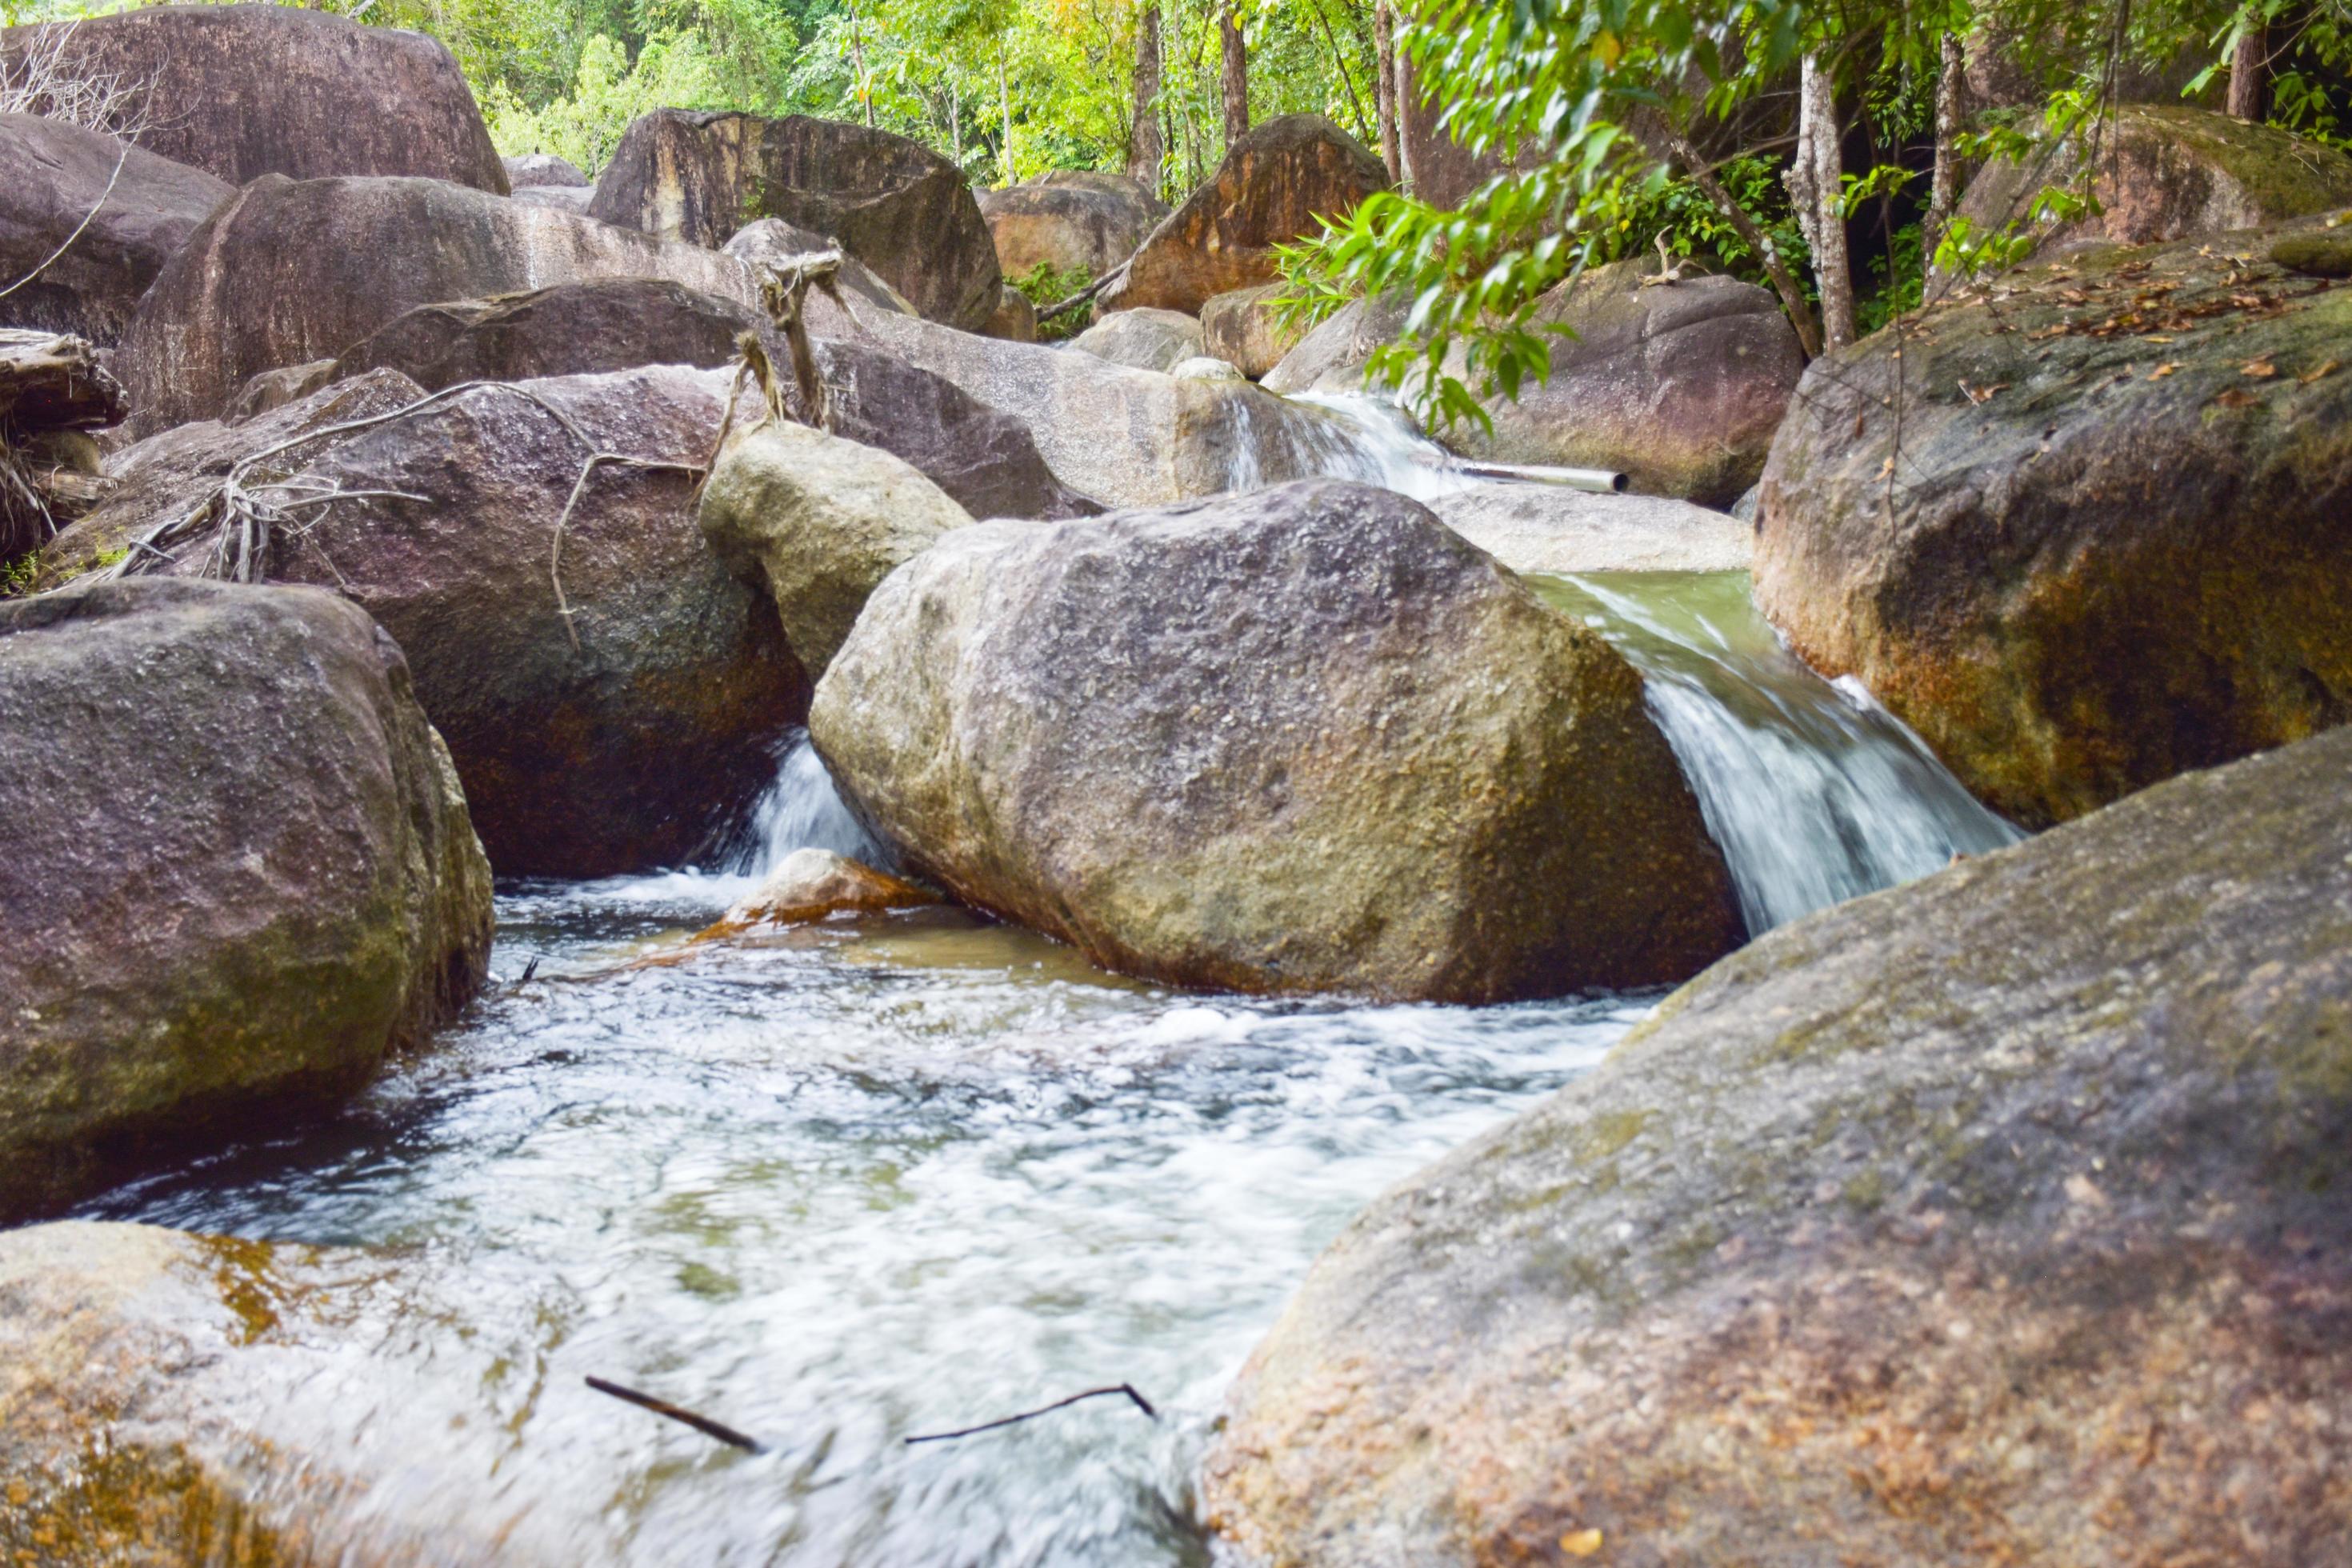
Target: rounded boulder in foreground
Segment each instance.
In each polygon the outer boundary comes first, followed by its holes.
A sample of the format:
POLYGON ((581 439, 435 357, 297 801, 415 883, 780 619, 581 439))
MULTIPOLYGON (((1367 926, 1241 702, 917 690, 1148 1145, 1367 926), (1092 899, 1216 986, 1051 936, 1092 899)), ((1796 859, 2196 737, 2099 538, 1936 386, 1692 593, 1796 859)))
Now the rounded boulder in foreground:
POLYGON ((967 901, 1066 940, 1109 968, 1183 985, 1484 1002, 1686 976, 1739 939, 1727 875, 1632 668, 1598 637, 1546 607, 1511 576, 1406 498, 1361 485, 1311 480, 1238 498, 1053 525, 984 523, 949 533, 880 584, 818 688, 811 732, 855 810, 901 849, 910 868, 967 901))

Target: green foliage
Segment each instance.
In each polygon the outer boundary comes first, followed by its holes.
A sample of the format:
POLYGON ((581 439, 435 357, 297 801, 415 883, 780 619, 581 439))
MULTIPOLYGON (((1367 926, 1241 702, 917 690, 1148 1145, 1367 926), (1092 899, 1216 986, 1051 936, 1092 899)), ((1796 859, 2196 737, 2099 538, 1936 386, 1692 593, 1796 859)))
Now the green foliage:
MULTIPOLYGON (((1086 288, 1093 280, 1091 271, 1084 266, 1058 269, 1050 262, 1042 261, 1025 274, 1009 281, 1041 311, 1086 288)), ((1087 325, 1087 310, 1076 308, 1055 318, 1039 321, 1039 337, 1052 342, 1075 335, 1087 325)))
POLYGON ((631 121, 657 108, 704 109, 728 107, 729 100, 713 60, 698 37, 665 35, 648 41, 632 63, 619 41, 601 35, 588 40, 567 93, 532 109, 505 82, 493 80, 478 94, 495 142, 502 155, 545 153, 562 155, 593 176, 604 167, 631 121))
MULTIPOLYGON (((1768 283, 1760 255, 1743 239, 1717 205, 1690 180, 1657 174, 1625 185, 1617 206, 1620 239, 1611 245, 1606 259, 1653 250, 1661 236, 1670 255, 1698 261, 1710 269, 1758 284, 1768 283)), ((1809 265, 1811 256, 1777 165, 1760 156, 1738 155, 1715 171, 1718 183, 1763 231, 1778 254, 1797 267, 1809 265)))

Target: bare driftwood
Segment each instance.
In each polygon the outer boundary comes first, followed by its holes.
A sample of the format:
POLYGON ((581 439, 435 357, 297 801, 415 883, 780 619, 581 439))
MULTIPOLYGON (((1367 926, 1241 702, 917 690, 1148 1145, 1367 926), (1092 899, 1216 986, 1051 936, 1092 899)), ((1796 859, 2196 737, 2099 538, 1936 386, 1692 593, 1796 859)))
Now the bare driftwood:
POLYGON ((1126 277, 1132 261, 1131 256, 1128 262, 1123 262, 1081 289, 1060 301, 1036 311, 1036 320, 1041 324, 1093 300, 1100 293, 1126 277))
POLYGON ((692 1427, 717 1440, 751 1454, 764 1453, 764 1446, 750 1436, 712 1419, 635 1390, 593 1376, 585 1378, 588 1387, 692 1427))
POLYGON ((955 1431, 908 1436, 903 1440, 908 1446, 959 1438, 1027 1421, 1085 1400, 1109 1395, 1125 1395, 1149 1418, 1157 1421, 1157 1412, 1150 1403, 1129 1384, 1118 1384, 1087 1390, 1038 1408, 955 1431))
MULTIPOLYGON (((839 247, 791 257, 761 266, 761 297, 772 321, 786 342, 798 397, 797 418, 802 423, 831 433, 835 422, 828 392, 817 369, 803 311, 807 292, 815 287, 846 314, 850 312, 839 291, 838 275, 845 258, 839 247)), ((756 345, 745 346, 745 358, 760 379, 772 416, 782 417, 788 412, 763 351, 756 363, 751 358, 756 345)))

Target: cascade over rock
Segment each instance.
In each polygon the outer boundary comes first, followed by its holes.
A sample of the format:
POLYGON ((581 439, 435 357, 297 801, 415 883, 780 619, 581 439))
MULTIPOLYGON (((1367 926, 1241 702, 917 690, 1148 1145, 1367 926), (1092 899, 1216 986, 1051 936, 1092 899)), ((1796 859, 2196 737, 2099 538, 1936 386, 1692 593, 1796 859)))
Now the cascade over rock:
MULTIPOLYGON (((2041 258, 2096 240, 2137 245, 2267 226, 2352 206, 2352 154, 2283 131, 2177 102, 2123 104, 2104 130, 2094 188, 2102 210, 2095 216, 2051 227, 2042 239, 2041 258)), ((1981 229, 1997 230, 2023 216, 2032 197, 2046 184, 2065 183, 2078 152, 2071 142, 2061 142, 2023 163, 2001 158, 1989 163, 1968 184, 1957 212, 1981 229)))
POLYGON ((1484 1002, 1685 975, 1738 940, 1728 879, 1671 752, 1644 709, 1640 678, 1596 636, 1546 607, 1494 563, 1394 492, 1321 480, 1243 497, 1057 525, 983 524, 951 531, 881 583, 817 689, 810 731, 851 805, 921 874, 966 901, 1070 942, 1100 964, 1166 983, 1259 991, 1350 991, 1398 997, 1484 1002))
POLYGON ((1993 808, 2033 826, 2074 816, 2164 778, 2308 735, 2352 717, 2352 376, 2344 370, 2352 297, 2262 260, 2267 236, 2095 253, 2001 277, 1998 300, 1971 294, 1930 307, 1899 340, 1884 332, 1815 363, 1775 444, 1761 491, 1756 565, 1758 601, 1808 661, 1828 675, 1855 674, 1993 808))
POLYGON ((2352 1436, 2340 1399, 2352 1373, 2352 731, 2167 784, 2037 839, 1776 930, 1674 994, 1590 1076, 1389 1192, 1349 1225, 1242 1372, 1203 1479, 1210 1523, 1260 1563, 1333 1568, 1562 1561, 1565 1540, 1612 1563, 2159 1563, 2219 1549, 2252 1568, 2300 1568, 2352 1552, 2352 1436))
POLYGON ((996 308, 1001 279, 996 255, 976 201, 959 169, 922 144, 887 132, 798 115, 772 120, 752 114, 660 110, 634 121, 598 181, 590 215, 611 223, 715 248, 750 220, 772 216, 837 241, 931 319, 971 330, 984 324, 996 308))
POLYGON ((772 598, 789 644, 812 679, 822 678, 875 587, 897 567, 971 521, 971 515, 913 467, 885 451, 788 421, 769 421, 732 437, 713 468, 699 502, 699 527, 724 561, 772 598))
POLYGON ((240 1120, 277 1099, 345 1092, 366 1079, 391 1047, 415 1043, 469 998, 484 975, 491 925, 489 874, 447 753, 416 701, 402 650, 357 607, 314 591, 140 580, 89 584, 0 604, 0 699, 14 741, 0 751, 0 1218, 17 1217, 77 1198, 154 1146, 234 1134, 240 1120))
POLYGON ((1276 277, 1273 247, 1317 232, 1318 218, 1339 219, 1389 182, 1379 160, 1328 120, 1318 114, 1290 114, 1263 121, 1234 143, 1214 174, 1154 229, 1131 258, 1126 279, 1097 299, 1104 310, 1154 306, 1196 314, 1213 295, 1273 281, 1276 277))
POLYGON ((1013 185, 980 192, 977 200, 992 238, 1002 273, 1008 279, 1023 279, 1042 264, 1060 272, 1082 271, 1099 279, 1129 258, 1171 209, 1135 181, 1122 174, 1055 170, 1013 185))
POLYGON ((71 28, 59 51, 62 64, 79 74, 146 84, 138 141, 148 151, 239 186, 267 174, 303 180, 339 175, 411 175, 451 181, 503 196, 509 184, 471 91, 447 47, 421 32, 357 23, 322 11, 266 4, 155 6, 0 30, 0 62, 12 67, 52 28, 71 28))
POLYGON ((142 296, 166 262, 234 187, 200 170, 123 144, 112 136, 60 121, 23 114, 0 114, 0 277, 28 279, 0 299, 0 324, 75 333, 106 347, 118 342, 142 296))
POLYGON ((340 354, 419 304, 480 299, 564 282, 621 278, 669 280, 756 307, 757 289, 743 264, 700 247, 659 239, 553 209, 520 204, 438 180, 378 178, 291 181, 270 174, 244 187, 196 230, 148 290, 123 340, 117 368, 135 399, 135 426, 143 433, 222 414, 252 374, 340 354))

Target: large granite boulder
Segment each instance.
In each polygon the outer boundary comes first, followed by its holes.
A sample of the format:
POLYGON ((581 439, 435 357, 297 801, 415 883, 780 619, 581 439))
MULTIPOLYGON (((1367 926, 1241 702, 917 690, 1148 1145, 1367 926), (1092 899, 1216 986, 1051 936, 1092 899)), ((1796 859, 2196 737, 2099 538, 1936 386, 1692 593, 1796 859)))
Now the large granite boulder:
POLYGON ((704 487, 698 511, 699 526, 723 561, 772 598, 790 645, 813 680, 823 676, 875 587, 897 567, 972 520, 970 514, 916 468, 887 452, 788 421, 770 420, 730 438, 704 487))
POLYGON ((0 299, 0 324, 75 333, 104 346, 118 342, 142 296, 168 259, 234 188, 211 175, 66 121, 19 114, 0 114, 0 277, 28 279, 0 299))
POLYGON ((406 405, 423 395, 423 388, 395 371, 378 370, 289 398, 236 422, 204 421, 173 427, 114 452, 103 461, 107 488, 99 503, 45 544, 32 585, 37 590, 56 586, 82 574, 118 562, 139 548, 137 542, 213 491, 239 462, 256 453, 330 426, 381 415, 406 405))
POLYGON ((1127 260, 1171 209, 1135 181, 1121 174, 1055 170, 1011 186, 982 192, 976 199, 992 235, 1002 272, 1009 279, 1025 278, 1042 264, 1064 274, 1078 270, 1098 279, 1127 260))
POLYGON ((633 121, 598 182, 590 213, 604 221, 715 248, 751 219, 772 216, 838 241, 930 319, 971 330, 982 326, 995 310, 1001 281, 996 255, 976 202, 960 169, 919 143, 887 132, 797 115, 774 120, 751 114, 661 110, 633 121))
MULTIPOLYGON (((655 279, 607 279, 493 298, 422 305, 388 323, 346 353, 331 369, 333 378, 376 369, 395 369, 430 391, 474 379, 506 381, 623 370, 660 363, 716 368, 732 364, 745 332, 761 338, 773 365, 788 364, 788 351, 763 312, 733 300, 655 279)), ((1056 518, 1089 515, 1102 509, 1055 479, 1021 421, 975 402, 950 383, 867 342, 820 337, 814 345, 820 374, 829 386, 837 435, 890 452, 912 464, 976 515, 1056 518)), ((827 306, 827 319, 846 333, 859 331, 846 313, 827 306)))
POLYGON ((392 1047, 415 1043, 469 998, 484 976, 490 937, 490 878, 448 756, 416 701, 401 649, 361 611, 326 593, 131 580, 0 603, 0 702, 13 739, 0 752, 0 1220, 71 1201, 144 1153, 236 1128, 269 1101, 328 1096, 363 1082, 392 1047))
POLYGON ((1202 323, 1195 316, 1149 307, 1117 311, 1104 317, 1069 341, 1068 349, 1129 367, 1163 373, 1206 353, 1202 323))
MULTIPOLYGON (((2094 241, 2146 244, 2272 225, 2352 205, 2352 154, 2288 132, 2177 102, 2125 104, 2103 128, 2094 185, 2102 211, 2080 221, 2053 226, 2042 240, 2042 257, 2094 241)), ((2024 162, 1996 159, 1977 174, 1963 195, 1958 212, 1981 229, 1997 230, 2023 216, 2032 198, 2046 184, 2066 183, 2079 150, 2065 141, 2024 162)))
POLYGON ((320 11, 264 4, 158 6, 83 17, 71 23, 30 24, 0 31, 0 62, 13 69, 29 49, 53 45, 58 61, 70 72, 145 85, 137 110, 140 145, 163 157, 202 169, 235 186, 272 173, 299 180, 339 175, 413 175, 450 181, 504 195, 509 184, 472 94, 447 47, 423 33, 360 24, 320 11))
POLYGON ((379 178, 290 181, 272 174, 251 183, 209 218, 156 278, 125 335, 117 365, 138 406, 134 426, 143 433, 221 414, 252 375, 265 370, 339 355, 417 305, 488 297, 570 281, 615 278, 663 279, 755 306, 758 293, 748 269, 732 258, 551 209, 519 204, 440 180, 379 178))
POLYGON ((1815 363, 1792 406, 1762 483, 1756 568, 1759 602, 1802 656, 1827 675, 1856 675, 1991 806, 2029 826, 2066 819, 2173 774, 2303 737, 2352 716, 2352 296, 2263 261, 2264 235, 2095 254, 2002 277, 1997 299, 1970 295, 1933 306, 1898 338, 1885 332, 1815 363))
MULTIPOLYGON (((482 840, 500 875, 601 876, 684 863, 730 825, 772 777, 777 743, 804 712, 809 685, 765 598, 736 579, 706 543, 694 520, 695 488, 719 431, 726 374, 658 366, 474 388, 391 420, 296 447, 247 479, 368 493, 311 508, 275 536, 264 564, 271 579, 334 587, 367 609, 410 651, 417 694, 454 755, 482 840), (602 462, 583 479, 587 443, 658 466, 602 462)), ((178 546, 172 572, 197 572, 212 557, 214 537, 202 532, 178 546)))
POLYGON ((1276 305, 1288 286, 1276 282, 1214 295, 1202 305, 1199 318, 1204 353, 1232 363, 1244 376, 1256 380, 1270 373, 1304 337, 1307 328, 1285 317, 1276 305))
POLYGON ((506 157, 501 160, 510 187, 516 194, 530 188, 558 189, 589 189, 593 184, 582 170, 566 159, 555 154, 536 153, 528 154, 506 157))
POLYGON ((1263 121, 1234 144, 1213 176, 1155 228, 1133 256, 1126 279, 1098 300, 1104 310, 1149 306, 1195 313, 1213 295, 1276 280, 1275 247, 1318 232, 1319 218, 1338 219, 1389 182, 1379 159, 1329 121, 1317 114, 1291 114, 1263 121))
MULTIPOLYGON (((989 339, 925 321, 867 312, 860 321, 874 341, 914 365, 945 378, 978 402, 1013 416, 1027 427, 1050 469, 1078 492, 1115 506, 1150 505, 1352 470, 1349 433, 1326 413, 1266 395, 1227 370, 1225 380, 1185 379, 1115 363, 1088 353, 989 339)), ((977 516, 999 510, 965 501, 977 516)))
POLYGON ((1589 1077, 1392 1190, 1349 1225, 1242 1372, 1203 1479, 1212 1526, 1267 1564, 1730 1563, 2160 1563, 2213 1555, 2253 1568, 2302 1568, 2352 1554, 2352 1436, 2342 1398, 2352 1376, 2352 733, 2338 733, 2160 787, 2020 846, 1778 929, 1675 994, 1589 1077))
POLYGON ((968 902, 1071 942, 1098 964, 1162 982, 1259 992, 1339 991, 1470 1002, 1662 982, 1689 973, 1739 940, 1727 876, 1670 749, 1646 712, 1640 677, 1596 635, 1549 610, 1493 562, 1396 493, 1326 480, 1238 498, 1055 525, 982 524, 950 531, 877 588, 817 690, 810 732, 851 806, 920 874, 968 902))

